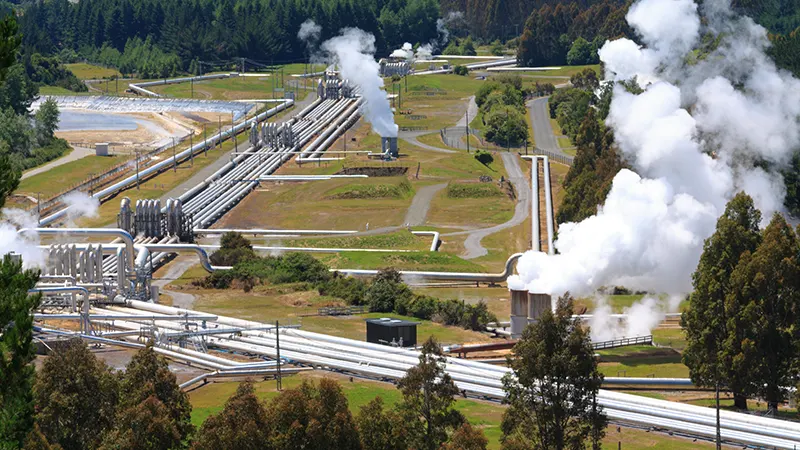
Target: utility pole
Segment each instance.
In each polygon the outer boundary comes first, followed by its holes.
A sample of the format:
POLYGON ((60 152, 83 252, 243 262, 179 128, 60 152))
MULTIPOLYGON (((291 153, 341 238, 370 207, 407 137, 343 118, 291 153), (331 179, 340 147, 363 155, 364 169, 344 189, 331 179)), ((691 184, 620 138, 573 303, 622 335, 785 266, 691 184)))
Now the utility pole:
POLYGON ((207 152, 208 148, 207 141, 206 126, 207 125, 203 124, 203 128, 204 146, 204 154, 207 158, 207 152))
POLYGON ((193 100, 193 87, 194 79, 193 76, 190 80, 191 86, 191 97, 193 100))
MULTIPOLYGON (((716 450, 722 450, 721 441, 721 436, 720 413, 720 398, 719 379, 718 375, 717 375, 715 383, 715 390, 716 412, 716 450)), ((718 368, 717 369, 717 374, 718 374, 718 368)))
POLYGON ((190 153, 191 167, 193 167, 194 153, 193 149, 192 151, 193 145, 193 138, 194 130, 191 130, 190 137, 190 153))
POLYGON ((139 168, 139 149, 135 149, 135 153, 136 155, 135 159, 136 167, 136 187, 138 191, 140 189, 139 168))
POLYGON ((282 390, 281 361, 280 351, 279 328, 279 321, 276 320, 275 324, 276 340, 276 345, 277 367, 277 390, 280 391, 282 390))
POLYGON ((173 136, 172 140, 173 144, 172 150, 173 156, 173 167, 175 173, 177 171, 177 167, 176 150, 175 138, 173 136))
POLYGON ((222 143, 221 135, 223 131, 221 124, 221 115, 218 115, 218 134, 219 138, 217 142, 219 148, 220 147, 221 149, 221 141, 222 143))

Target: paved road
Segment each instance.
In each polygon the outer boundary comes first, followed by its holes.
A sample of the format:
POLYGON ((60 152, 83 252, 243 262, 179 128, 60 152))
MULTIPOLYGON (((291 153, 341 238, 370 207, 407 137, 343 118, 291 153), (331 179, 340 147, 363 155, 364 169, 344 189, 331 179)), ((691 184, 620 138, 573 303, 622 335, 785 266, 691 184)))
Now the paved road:
POLYGON ((165 289, 166 285, 180 277, 184 272, 197 263, 196 258, 193 256, 180 256, 166 266, 166 271, 157 278, 153 279, 152 284, 159 287, 162 293, 169 295, 172 298, 173 306, 186 309, 191 308, 195 300, 195 295, 173 290, 165 289))
POLYGON ((562 151, 554 134, 550 121, 549 108, 548 103, 549 97, 542 97, 529 101, 527 104, 532 122, 536 147, 567 156, 562 151))
POLYGON ((510 180, 517 194, 517 202, 512 219, 502 224, 482 229, 444 234, 443 236, 450 236, 467 235, 464 245, 466 252, 461 256, 465 259, 474 259, 488 254, 488 250, 481 245, 482 239, 487 236, 523 223, 530 213, 531 188, 523 171, 519 163, 520 159, 516 153, 500 153, 507 171, 509 180, 510 180))
POLYGON ((430 207, 430 203, 436 194, 447 186, 447 182, 440 184, 428 186, 420 188, 415 195, 405 217, 404 222, 405 225, 414 226, 419 226, 424 224, 430 207))
MULTIPOLYGON (((403 135, 401 133, 400 138, 409 143, 418 147, 426 149, 432 151, 442 153, 456 153, 456 151, 437 147, 435 147, 421 142, 416 138, 420 135, 413 135, 411 134, 403 135)), ((431 133, 424 133, 427 134, 433 134, 431 133)))
POLYGON ((74 147, 72 151, 68 155, 61 157, 46 164, 45 165, 34 168, 23 173, 21 179, 25 179, 30 177, 47 171, 55 167, 95 154, 95 150, 82 147, 74 147))

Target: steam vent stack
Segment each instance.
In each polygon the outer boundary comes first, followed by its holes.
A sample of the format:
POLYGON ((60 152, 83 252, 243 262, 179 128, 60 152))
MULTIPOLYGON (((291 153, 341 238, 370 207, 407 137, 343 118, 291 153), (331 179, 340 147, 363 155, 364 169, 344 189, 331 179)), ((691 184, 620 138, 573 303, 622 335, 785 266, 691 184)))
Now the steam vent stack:
POLYGON ((551 310, 551 296, 547 294, 528 293, 528 308, 527 315, 528 323, 536 323, 538 320, 545 311, 551 310))
POLYGON ((528 292, 524 290, 511 290, 511 313, 510 317, 511 327, 511 335, 512 339, 518 339, 521 335, 528 322, 527 316, 528 310, 528 300, 529 302, 528 292))
POLYGON ((396 158, 399 156, 398 145, 398 137, 381 137, 381 147, 383 155, 389 153, 392 158, 396 158))

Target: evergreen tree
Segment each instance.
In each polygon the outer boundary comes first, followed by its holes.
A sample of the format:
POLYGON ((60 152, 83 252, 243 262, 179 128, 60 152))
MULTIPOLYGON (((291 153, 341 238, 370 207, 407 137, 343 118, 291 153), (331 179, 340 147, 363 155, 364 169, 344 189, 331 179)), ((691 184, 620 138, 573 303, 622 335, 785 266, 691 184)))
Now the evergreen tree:
POLYGON ((418 365, 408 370, 405 375, 397 384, 403 395, 403 400, 398 406, 405 420, 406 435, 410 447, 420 450, 426 449, 431 450, 437 449, 448 440, 449 434, 466 422, 464 416, 453 408, 455 397, 459 391, 449 374, 444 371, 446 359, 439 345, 432 336, 423 345, 418 365))
POLYGON ((183 442, 195 429, 191 423, 191 407, 188 397, 177 384, 175 375, 170 371, 167 360, 155 352, 151 344, 136 353, 127 367, 119 388, 125 395, 121 397, 114 431, 106 437, 103 448, 110 449, 172 449, 181 448, 183 442))
POLYGON ((272 448, 269 444, 269 432, 270 428, 264 404, 256 397, 252 383, 248 381, 239 385, 235 394, 227 400, 223 409, 220 413, 210 416, 202 425, 192 446, 192 450, 227 450, 231 449, 252 450, 268 450, 272 448))
POLYGON ((312 382, 304 381, 299 388, 284 391, 270 403, 267 414, 271 429, 270 440, 271 448, 288 450, 297 448, 321 450, 332 448, 343 449, 356 449, 360 447, 360 441, 354 419, 350 413, 347 400, 340 385, 332 379, 323 378, 316 387, 312 382))
MULTIPOLYGON (((721 355, 723 351, 730 352, 725 343, 729 339, 733 330, 729 329, 729 322, 746 307, 745 303, 731 303, 734 288, 731 277, 743 254, 755 251, 761 239, 759 228, 761 214, 755 207, 752 199, 746 193, 739 193, 729 202, 723 215, 718 219, 715 233, 705 241, 703 253, 693 276, 693 291, 689 299, 689 308, 682 314, 682 323, 687 339, 687 346, 683 353, 683 362, 690 368, 690 376, 695 384, 712 388, 718 383, 726 385, 734 393, 736 407, 747 409, 745 393, 750 368, 733 365, 721 355)), ((741 342, 731 342, 737 349, 741 342)))
POLYGON ((401 416, 394 411, 384 409, 384 403, 382 397, 377 397, 361 408, 356 420, 363 450, 404 450, 408 448, 404 426, 401 416))
POLYGON ((33 321, 31 312, 38 305, 41 295, 28 295, 28 290, 34 287, 39 278, 39 271, 23 270, 20 262, 14 262, 9 255, 4 255, 0 265, 0 305, 0 448, 19 448, 33 427, 34 406, 32 389, 35 372, 32 362, 36 356, 33 344, 33 321))
POLYGON ((119 395, 119 382, 117 376, 102 361, 98 360, 80 339, 73 339, 46 359, 36 380, 34 394, 37 411, 36 420, 44 434, 50 442, 59 444, 66 450, 79 450, 97 448, 105 435, 114 425, 119 395))
POLYGON ((737 314, 728 317, 729 334, 723 349, 724 361, 750 383, 750 391, 766 400, 771 411, 776 411, 779 403, 786 399, 789 386, 795 386, 800 380, 800 369, 796 360, 800 344, 800 268, 798 239, 794 231, 780 214, 776 213, 763 233, 763 237, 755 252, 744 254, 730 277, 730 288, 726 303, 730 305, 738 305, 737 314))
POLYGON ((572 299, 567 294, 559 299, 556 312, 546 311, 535 324, 529 325, 513 349, 514 358, 508 359, 512 371, 503 378, 506 401, 510 406, 504 413, 502 422, 503 442, 512 448, 583 449, 589 439, 596 448, 603 436, 607 420, 596 401, 603 377, 599 372, 588 330, 582 327, 579 321, 573 320, 572 299))

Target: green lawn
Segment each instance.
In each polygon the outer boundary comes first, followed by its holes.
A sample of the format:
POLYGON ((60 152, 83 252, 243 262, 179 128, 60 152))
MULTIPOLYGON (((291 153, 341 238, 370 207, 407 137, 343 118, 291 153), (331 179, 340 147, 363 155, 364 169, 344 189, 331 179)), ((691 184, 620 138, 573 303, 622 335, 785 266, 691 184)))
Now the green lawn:
POLYGON ((89 95, 96 95, 91 92, 75 92, 59 86, 41 86, 39 89, 39 95, 43 96, 54 95, 78 96, 89 95))
POLYGON ((377 269, 389 267, 393 267, 399 270, 431 271, 468 272, 483 272, 487 269, 480 265, 451 254, 440 252, 426 252, 387 253, 342 252, 334 255, 330 254, 322 255, 321 259, 333 268, 366 269, 377 269))
POLYGON ((34 195, 40 192, 43 199, 57 194, 87 179, 93 174, 99 174, 127 160, 128 156, 97 156, 91 155, 86 157, 55 167, 43 173, 38 174, 21 181, 19 186, 15 193, 34 195))
MULTIPOLYGON (((447 127, 452 127, 465 114, 468 98, 474 94, 483 82, 474 78, 447 74, 449 75, 428 75, 408 77, 401 82, 396 83, 395 92, 399 89, 401 98, 396 100, 395 106, 399 107, 394 119, 400 127, 424 127, 428 130, 434 131, 447 127), (400 114, 401 110, 411 114, 400 114)), ((392 93, 391 79, 386 79, 386 91, 392 93)))
POLYGON ((682 364, 680 353, 673 349, 653 347, 621 347, 623 348, 597 351, 600 356, 599 370, 606 376, 613 377, 650 377, 685 378, 689 376, 688 367, 682 364))
POLYGON ((65 64, 66 68, 72 72, 77 77, 82 80, 91 79, 100 79, 117 77, 121 77, 121 75, 116 69, 106 68, 90 64, 82 63, 74 63, 72 64, 65 64))
POLYGON ((402 230, 396 232, 378 235, 360 236, 349 236, 325 238, 299 239, 280 240, 281 246, 294 247, 337 248, 405 249, 422 251, 430 249, 431 236, 416 236, 406 230, 402 230))

